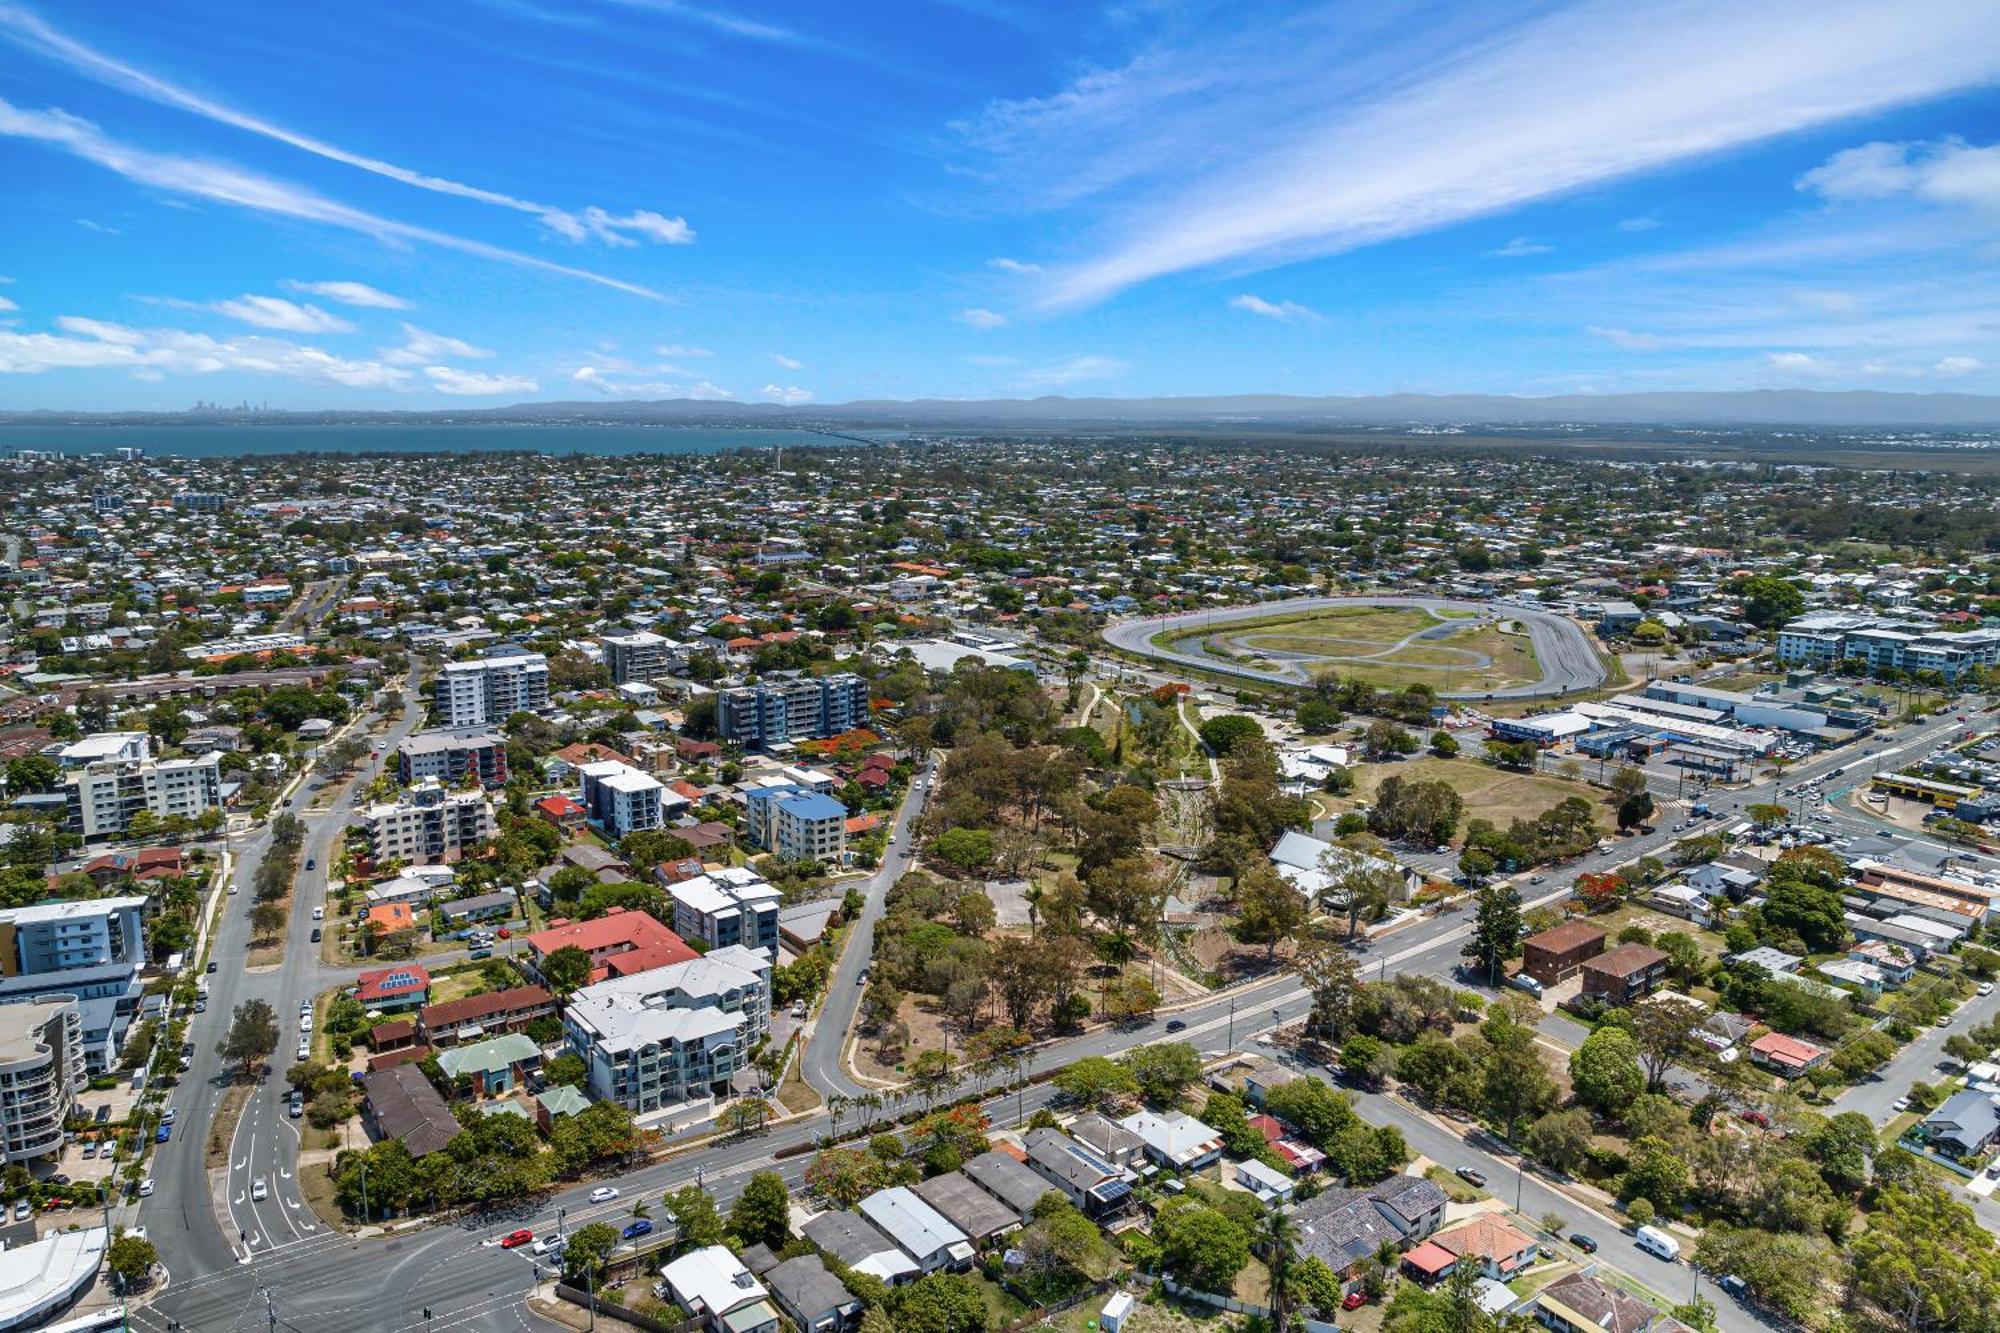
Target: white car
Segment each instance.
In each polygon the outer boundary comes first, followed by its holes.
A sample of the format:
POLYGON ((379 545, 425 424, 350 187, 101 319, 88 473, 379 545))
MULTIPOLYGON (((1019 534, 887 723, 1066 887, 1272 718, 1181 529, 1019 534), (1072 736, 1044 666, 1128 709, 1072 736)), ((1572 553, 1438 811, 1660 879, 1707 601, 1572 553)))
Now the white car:
POLYGON ((618 1198, 620 1194, 618 1188, 611 1186, 601 1186, 591 1191, 588 1201, 594 1204, 607 1202, 618 1198))
POLYGON ((311 1044, 309 1038, 302 1038, 297 1047, 296 1059, 300 1061, 309 1060, 311 1053, 311 1044))
POLYGON ((312 919, 316 921, 323 920, 325 911, 324 906, 315 906, 312 911, 312 919))
POLYGON ((142 1198, 149 1197, 153 1194, 155 1186, 154 1178, 148 1177, 141 1180, 138 1187, 138 1196, 142 1198))
POLYGON ((1978 996, 1986 996, 1992 994, 1995 988, 1995 984, 1989 981, 1980 983, 1977 989, 1978 996))
POLYGON ((258 1177, 253 1184, 251 1196, 252 1201, 264 1201, 267 1197, 267 1191, 266 1180, 262 1177, 258 1177))
POLYGON ((299 1030, 303 1033, 310 1033, 313 1028, 313 1021, 311 1013, 301 1014, 299 1022, 299 1030))

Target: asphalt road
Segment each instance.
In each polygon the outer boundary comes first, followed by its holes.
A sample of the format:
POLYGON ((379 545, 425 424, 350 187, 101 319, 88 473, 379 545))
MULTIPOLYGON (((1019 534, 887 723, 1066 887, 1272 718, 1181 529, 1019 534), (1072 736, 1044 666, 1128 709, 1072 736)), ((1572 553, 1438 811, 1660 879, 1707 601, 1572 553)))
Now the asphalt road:
POLYGON ((893 821, 891 835, 877 871, 856 885, 864 894, 864 908, 836 964, 825 1000, 813 1021, 801 1062, 802 1077, 822 1092, 854 1097, 866 1091, 848 1075, 843 1057, 846 1036, 853 1026, 862 992, 861 975, 871 957, 873 930, 883 911, 887 890, 908 869, 914 859, 915 829, 921 819, 941 765, 933 755, 924 765, 893 821))
MULTIPOLYGON (((1260 682, 1297 685, 1307 683, 1306 673, 1298 665, 1286 664, 1274 670, 1259 669, 1193 651, 1160 647, 1151 641, 1164 630, 1178 632, 1273 616, 1354 607, 1415 607, 1433 611, 1452 610, 1492 613, 1495 604, 1433 597, 1362 596, 1294 598, 1239 607, 1124 620, 1107 625, 1102 637, 1118 648, 1161 660, 1260 682)), ((1561 696, 1603 685, 1607 675, 1587 634, 1572 620, 1544 609, 1506 606, 1505 617, 1525 625, 1543 673, 1541 682, 1488 691, 1439 692, 1439 697, 1471 700, 1561 696)))

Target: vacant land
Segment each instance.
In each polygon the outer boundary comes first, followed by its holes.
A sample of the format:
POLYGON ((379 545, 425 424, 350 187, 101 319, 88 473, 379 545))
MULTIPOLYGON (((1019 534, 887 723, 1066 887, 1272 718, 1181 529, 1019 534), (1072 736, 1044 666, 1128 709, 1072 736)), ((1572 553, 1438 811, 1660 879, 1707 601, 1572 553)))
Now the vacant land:
POLYGON ((1354 606, 1230 623, 1170 638, 1169 645, 1253 664, 1286 659, 1314 672, 1328 671, 1392 688, 1420 680, 1442 691, 1484 691, 1537 680, 1541 674, 1528 636, 1503 628, 1509 623, 1457 609, 1438 615, 1421 608, 1354 606))
POLYGON ((1580 796, 1595 803, 1603 802, 1605 794, 1585 784, 1548 775, 1512 772, 1464 758, 1426 758, 1407 762, 1365 765, 1357 770, 1357 783, 1351 797, 1339 807, 1348 809, 1357 804, 1371 804, 1382 781, 1393 774, 1409 781, 1444 780, 1464 798, 1467 818, 1483 818, 1504 829, 1515 818, 1531 819, 1570 796, 1580 796))

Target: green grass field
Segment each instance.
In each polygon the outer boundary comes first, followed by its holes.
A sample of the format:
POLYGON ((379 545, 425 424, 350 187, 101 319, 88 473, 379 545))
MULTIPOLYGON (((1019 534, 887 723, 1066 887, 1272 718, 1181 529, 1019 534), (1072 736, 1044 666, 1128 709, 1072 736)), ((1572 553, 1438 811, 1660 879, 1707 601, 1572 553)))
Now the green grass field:
POLYGON ((1419 680, 1443 691, 1487 691, 1538 680, 1541 674, 1530 642, 1526 635, 1503 633, 1497 623, 1457 610, 1436 617, 1415 607, 1346 607, 1291 616, 1239 621, 1167 639, 1171 646, 1189 650, 1205 642, 1210 654, 1250 664, 1268 663, 1280 657, 1303 660, 1308 671, 1329 671, 1391 689, 1419 680), (1439 638, 1414 639, 1417 634, 1466 621, 1439 638))

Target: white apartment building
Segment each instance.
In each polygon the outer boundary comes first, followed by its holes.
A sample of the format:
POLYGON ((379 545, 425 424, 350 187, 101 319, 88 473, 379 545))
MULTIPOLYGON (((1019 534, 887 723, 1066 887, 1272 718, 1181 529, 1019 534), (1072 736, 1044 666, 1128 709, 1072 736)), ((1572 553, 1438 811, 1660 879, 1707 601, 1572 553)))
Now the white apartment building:
POLYGON ((96 763, 141 761, 151 757, 150 735, 143 731, 131 732, 105 732, 95 733, 64 746, 57 754, 59 764, 64 770, 81 769, 96 763))
POLYGON ((656 633, 642 630, 622 635, 608 635, 601 638, 605 664, 615 685, 648 682, 671 673, 683 663, 685 656, 683 644, 656 633))
POLYGON ((517 653, 446 663, 439 676, 436 701, 443 726, 462 727, 501 723, 516 711, 537 712, 547 707, 549 700, 548 667, 546 656, 538 653, 517 653))
POLYGON ((779 945, 778 915, 783 893, 747 868, 728 867, 670 885, 667 891, 674 904, 673 928, 684 940, 699 939, 714 949, 737 944, 775 959, 779 945))
POLYGON ((115 759, 89 763, 65 776, 69 828, 87 840, 122 835, 141 809, 163 819, 177 815, 191 819, 222 804, 219 754, 212 752, 199 757, 167 760, 115 759))
POLYGON ((87 1081, 78 1004, 72 996, 50 995, 25 1003, 0 1005, 0 1156, 9 1165, 60 1154, 64 1144, 64 1121, 87 1081))
MULTIPOLYGON (((620 761, 605 760, 581 765, 578 769, 580 784, 579 802, 585 809, 587 819, 614 840, 634 831, 662 827, 667 793, 658 780, 620 761)), ((686 805, 685 798, 674 795, 673 801, 686 805)))
POLYGON ((368 832, 371 859, 378 863, 392 859, 411 864, 429 864, 455 858, 497 835, 493 805, 482 791, 449 791, 434 779, 424 779, 396 801, 371 805, 360 813, 359 820, 368 832))
POLYGON ((732 1076, 749 1065, 749 1051, 769 1029, 771 958, 740 946, 727 946, 696 959, 598 983, 575 992, 564 1009, 567 1042, 586 1064, 588 1090, 595 1100, 614 1100, 640 1116, 726 1093, 732 1076))

